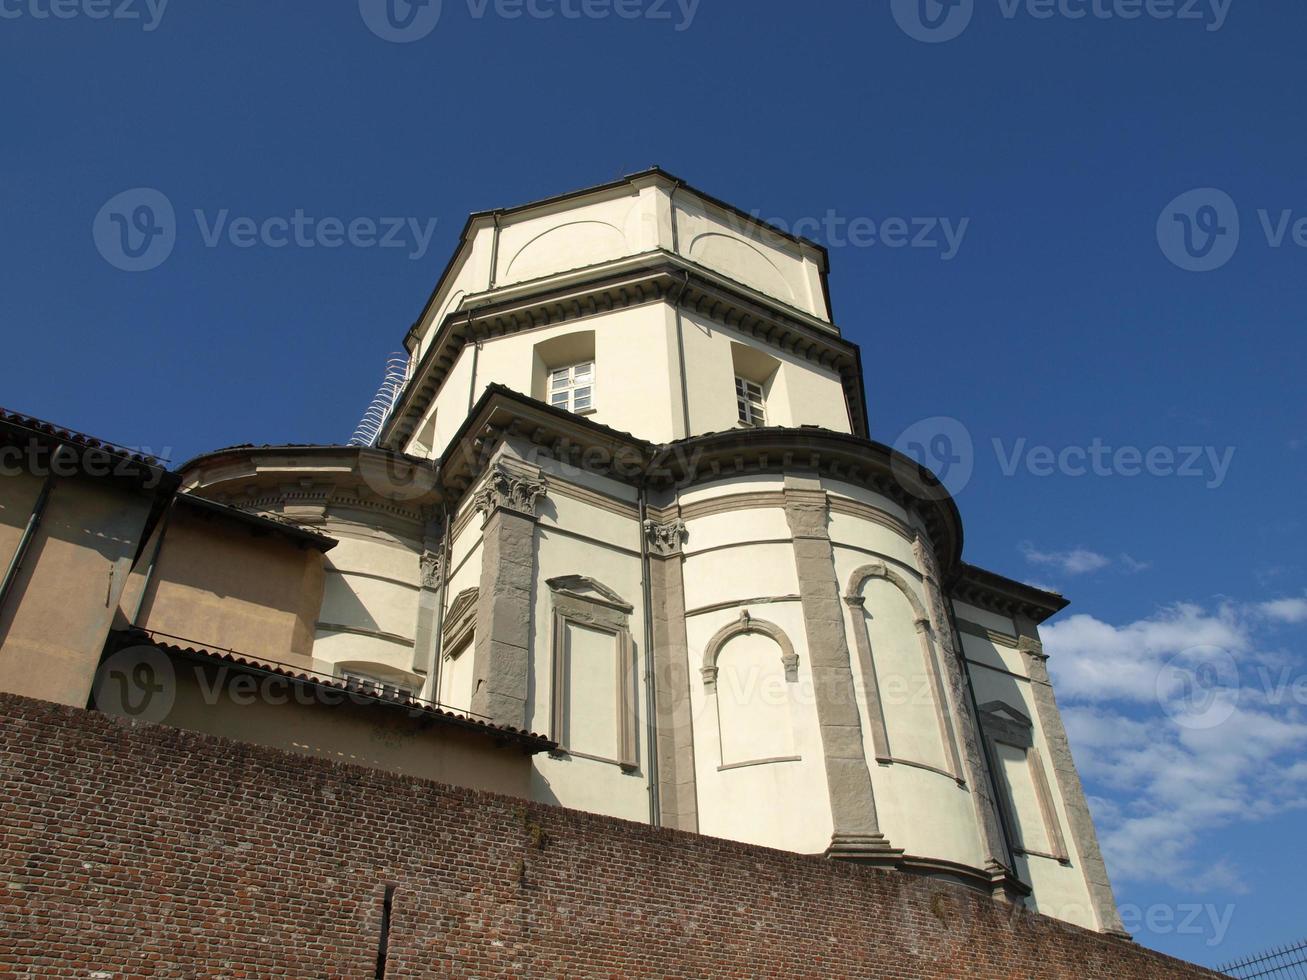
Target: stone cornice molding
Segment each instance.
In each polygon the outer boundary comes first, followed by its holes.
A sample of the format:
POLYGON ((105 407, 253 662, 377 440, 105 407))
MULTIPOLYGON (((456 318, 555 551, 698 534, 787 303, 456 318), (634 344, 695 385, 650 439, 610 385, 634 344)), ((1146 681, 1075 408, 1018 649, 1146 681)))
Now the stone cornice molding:
POLYGON ((441 481, 448 502, 453 506, 473 486, 500 444, 511 437, 525 443, 530 453, 651 490, 665 492, 733 476, 805 470, 870 490, 915 513, 936 551, 938 563, 946 572, 959 566, 962 543, 961 519, 955 503, 932 474, 890 447, 849 434, 814 428, 784 429, 780 428, 740 429, 657 445, 542 403, 498 384, 491 384, 453 441, 441 464, 441 481))
POLYGON ((1009 617, 1024 616, 1036 624, 1043 622, 1071 604, 1063 596, 1036 588, 973 565, 962 563, 950 591, 953 598, 985 610, 1009 617))
POLYGON ((380 445, 398 449, 407 442, 439 391, 463 348, 472 343, 674 298, 682 308, 759 340, 766 346, 803 359, 840 375, 854 431, 866 435, 866 413, 858 349, 825 321, 759 293, 673 253, 660 249, 560 276, 466 297, 459 310, 450 313, 436 329, 436 336, 422 356, 382 434, 380 445))

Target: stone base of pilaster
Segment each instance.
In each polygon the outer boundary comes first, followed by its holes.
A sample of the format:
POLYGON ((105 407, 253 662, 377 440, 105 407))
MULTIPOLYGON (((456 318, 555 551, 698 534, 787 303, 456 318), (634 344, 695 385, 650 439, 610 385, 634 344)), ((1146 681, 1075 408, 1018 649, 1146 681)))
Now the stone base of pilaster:
POLYGON ((835 833, 824 855, 828 859, 852 862, 884 867, 896 867, 904 854, 904 849, 893 848, 883 834, 861 835, 835 833))
POLYGON ((1031 889, 1019 880, 1013 871, 997 861, 989 861, 984 870, 989 879, 991 895, 995 900, 1010 904, 1021 904, 1024 898, 1031 894, 1031 889))

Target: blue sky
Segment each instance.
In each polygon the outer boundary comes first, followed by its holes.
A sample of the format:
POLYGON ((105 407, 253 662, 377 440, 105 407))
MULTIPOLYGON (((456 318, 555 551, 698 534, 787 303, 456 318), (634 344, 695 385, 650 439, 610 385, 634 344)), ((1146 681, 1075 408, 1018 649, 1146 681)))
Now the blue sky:
POLYGON ((181 460, 232 442, 344 442, 440 271, 468 212, 559 193, 659 164, 716 196, 831 240, 833 305, 840 327, 863 346, 873 434, 886 443, 935 416, 970 439, 970 476, 959 490, 970 561, 1067 592, 1074 603, 1048 634, 1054 671, 1122 904, 1153 912, 1137 928, 1139 941, 1208 964, 1302 936, 1304 759, 1307 608, 1301 508, 1307 437, 1300 386, 1307 305, 1307 211, 1307 104, 1300 96, 1307 7, 1287 0, 973 0, 951 10, 927 0, 928 29, 911 0, 817 5, 754 0, 627 0, 615 7, 534 0, 537 17, 504 1, 445 0, 439 21, 421 39, 393 44, 374 0, 224 1, 69 0, 51 17, 49 0, 1 0, 0 314, 5 340, 0 403, 181 460), (98 251, 92 225, 114 195, 137 187, 158 190, 177 212, 176 247, 154 270, 125 273, 98 251), (306 247, 241 241, 241 219, 293 218, 405 219, 398 247, 306 247), (1183 674, 1226 663, 1239 699, 1195 717, 1183 674), (895 246, 894 218, 915 230, 934 220, 936 247, 895 246))

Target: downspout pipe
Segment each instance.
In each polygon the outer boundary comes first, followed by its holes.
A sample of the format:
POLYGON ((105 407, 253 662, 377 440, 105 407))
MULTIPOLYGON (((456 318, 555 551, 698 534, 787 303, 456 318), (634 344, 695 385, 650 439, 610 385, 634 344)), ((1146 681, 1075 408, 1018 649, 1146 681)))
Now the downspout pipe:
POLYGON ((650 575, 651 565, 648 548, 648 536, 645 530, 648 506, 647 486, 642 482, 639 491, 638 532, 640 543, 643 614, 643 634, 645 667, 647 760, 650 824, 656 827, 661 825, 661 813, 658 789, 659 784, 657 743, 658 733, 656 709, 657 703, 652 616, 652 592, 650 575))
POLYGON ((140 626, 139 620, 154 577, 165 540, 176 506, 175 497, 168 502, 167 509, 159 524, 158 534, 145 571, 141 588, 128 619, 129 625, 140 626))

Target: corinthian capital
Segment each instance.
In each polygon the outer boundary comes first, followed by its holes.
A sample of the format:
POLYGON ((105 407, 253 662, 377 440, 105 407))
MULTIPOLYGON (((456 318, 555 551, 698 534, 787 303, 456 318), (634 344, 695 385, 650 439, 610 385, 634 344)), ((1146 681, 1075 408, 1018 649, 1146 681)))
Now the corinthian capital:
POLYGON ((515 471, 500 463, 491 470, 485 485, 476 495, 475 502, 487 521, 498 509, 508 510, 534 519, 537 504, 546 494, 548 487, 543 477, 515 471))
POLYGON ((678 519, 665 523, 660 523, 647 519, 644 524, 644 531, 649 542, 651 554, 663 557, 669 557, 680 553, 683 540, 688 533, 685 521, 678 519))

